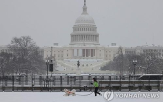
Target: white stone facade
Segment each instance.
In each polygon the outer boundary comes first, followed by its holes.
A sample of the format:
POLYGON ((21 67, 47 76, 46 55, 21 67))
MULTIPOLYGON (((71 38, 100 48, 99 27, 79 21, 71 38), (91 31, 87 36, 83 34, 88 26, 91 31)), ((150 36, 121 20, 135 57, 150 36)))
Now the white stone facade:
POLYGON ((117 55, 118 47, 111 47, 95 46, 82 46, 68 45, 70 46, 58 47, 48 47, 44 48, 44 57, 45 59, 49 57, 55 58, 56 60, 73 59, 99 59, 106 60, 110 61, 114 59, 113 58, 117 55))
POLYGON ((3 52, 10 53, 11 52, 7 46, 0 46, 0 53, 3 52))
POLYGON ((144 53, 144 54, 148 56, 148 55, 153 56, 160 58, 163 58, 163 47, 161 46, 153 46, 155 45, 151 46, 145 45, 147 46, 140 46, 128 48, 125 48, 125 54, 135 54, 139 55, 144 53))

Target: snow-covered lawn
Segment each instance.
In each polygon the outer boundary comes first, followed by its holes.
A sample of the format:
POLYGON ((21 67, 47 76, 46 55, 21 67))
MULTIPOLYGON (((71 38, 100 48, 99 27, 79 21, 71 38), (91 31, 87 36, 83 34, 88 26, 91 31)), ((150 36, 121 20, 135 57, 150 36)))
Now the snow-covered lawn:
MULTIPOLYGON (((88 96, 62 96, 65 94, 62 92, 0 92, 0 102, 107 102, 109 101, 107 101, 102 97, 104 96, 99 96, 95 97, 94 94, 94 93, 88 96)), ((160 96, 162 96, 158 99, 114 99, 109 102, 161 102, 162 102, 163 98, 163 93, 160 93, 160 96)), ((77 94, 86 95, 84 94, 89 94, 89 92, 77 92, 77 94)))
MULTIPOLYGON (((102 96, 95 97, 94 94, 92 94, 88 96, 63 96, 64 94, 64 92, 0 92, 0 102, 105 102, 102 96)), ((85 94, 90 94, 87 92, 78 92, 76 93, 84 95, 85 94)))

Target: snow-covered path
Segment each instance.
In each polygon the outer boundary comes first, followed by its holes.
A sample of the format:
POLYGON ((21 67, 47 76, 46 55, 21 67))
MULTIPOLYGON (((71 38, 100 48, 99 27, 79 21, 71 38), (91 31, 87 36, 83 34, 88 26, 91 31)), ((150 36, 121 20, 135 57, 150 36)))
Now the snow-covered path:
MULTIPOLYGON (((62 92, 0 92, 0 102, 107 102, 109 101, 107 101, 102 97, 104 96, 99 96, 95 97, 94 94, 94 93, 88 96, 63 96, 64 93, 62 92)), ((138 102, 138 101, 141 102, 161 102, 163 99, 163 93, 160 93, 161 97, 158 99, 114 99, 109 102, 138 102)), ((77 94, 86 95, 84 94, 89 94, 89 92, 77 92, 77 94)))

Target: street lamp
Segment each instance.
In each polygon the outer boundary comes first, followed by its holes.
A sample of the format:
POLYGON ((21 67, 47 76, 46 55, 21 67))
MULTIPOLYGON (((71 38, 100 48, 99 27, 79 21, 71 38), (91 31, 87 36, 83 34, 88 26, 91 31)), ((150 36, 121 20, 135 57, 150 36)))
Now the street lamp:
POLYGON ((48 70, 49 64, 49 60, 46 60, 47 70, 47 80, 48 78, 48 70))
POLYGON ((51 76, 52 78, 53 66, 53 60, 51 60, 49 66, 49 71, 51 72, 51 76))
POLYGON ((137 61, 138 60, 133 60, 134 70, 134 80, 135 78, 135 69, 137 61))
MULTIPOLYGON (((48 87, 49 87, 49 86, 48 77, 48 70, 49 64, 49 60, 47 58, 46 62, 47 68, 47 76, 46 83, 46 87, 48 87)), ((48 89, 49 92, 49 88, 48 89)))

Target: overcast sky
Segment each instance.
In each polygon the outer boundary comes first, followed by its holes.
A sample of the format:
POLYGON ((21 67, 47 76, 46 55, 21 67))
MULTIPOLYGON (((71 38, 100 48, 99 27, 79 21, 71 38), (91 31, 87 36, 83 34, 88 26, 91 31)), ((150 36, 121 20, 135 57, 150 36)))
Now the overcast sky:
MULTIPOLYGON (((25 36, 27 35, 31 36, 34 40, 40 47, 47 46, 51 46, 55 43, 59 43, 59 45, 68 45, 70 42, 70 35, 72 32, 72 28, 75 23, 75 20, 81 15, 84 2, 84 0, 0 0, 0 45, 5 45, 9 44, 12 38, 15 37, 25 36)), ((100 36, 100 45, 109 45, 112 43, 116 43, 119 45, 128 47, 129 46, 138 46, 147 44, 150 45, 154 44, 163 46, 163 0, 87 0, 88 13, 94 18, 97 28, 97 30, 100 36)))

